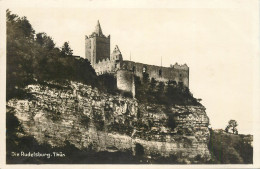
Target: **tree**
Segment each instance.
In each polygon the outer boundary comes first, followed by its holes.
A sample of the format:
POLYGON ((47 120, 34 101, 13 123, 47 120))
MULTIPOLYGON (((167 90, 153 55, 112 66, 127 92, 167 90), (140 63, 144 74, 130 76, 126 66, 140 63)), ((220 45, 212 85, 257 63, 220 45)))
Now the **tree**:
POLYGON ((63 56, 67 56, 66 55, 68 56, 72 56, 73 54, 73 50, 70 48, 69 43, 70 42, 65 42, 62 47, 61 51, 63 56))
POLYGON ((103 79, 98 79, 94 69, 86 59, 77 59, 73 57, 65 57, 73 55, 69 42, 65 42, 61 49, 55 45, 53 39, 44 32, 36 33, 32 26, 26 17, 20 17, 16 14, 12 14, 10 10, 6 10, 7 42, 7 70, 6 77, 7 83, 6 87, 7 93, 7 100, 8 100, 14 97, 24 97, 23 88, 27 85, 36 81, 41 82, 47 80, 51 80, 63 82, 65 80, 71 80, 80 82, 101 88, 99 85, 99 81, 103 79))
POLYGON ((20 86, 25 86, 33 80, 33 75, 32 63, 34 59, 34 43, 33 45, 34 37, 35 32, 30 23, 25 16, 21 18, 7 10, 6 12, 7 42, 6 52, 7 62, 7 70, 6 74, 7 78, 7 100, 15 94, 19 94, 18 91, 20 86))
POLYGON ((149 87, 149 93, 151 93, 155 91, 155 89, 157 81, 153 78, 152 77, 149 87))
POLYGON ((164 93, 164 89, 165 85, 164 82, 159 82, 158 86, 157 89, 158 87, 157 91, 158 95, 162 95, 164 93))
POLYGON ((43 32, 39 33, 37 33, 36 36, 36 42, 42 46, 43 47, 49 50, 50 50, 54 49, 55 45, 55 44, 52 39, 51 37, 47 36, 47 34, 43 32))
POLYGON ((147 85, 150 81, 149 76, 149 74, 145 72, 143 72, 143 83, 147 85))
POLYGON ((237 121, 235 120, 229 120, 227 127, 226 126, 225 131, 228 132, 231 127, 231 130, 233 134, 238 134, 238 131, 236 127, 238 126, 237 121))

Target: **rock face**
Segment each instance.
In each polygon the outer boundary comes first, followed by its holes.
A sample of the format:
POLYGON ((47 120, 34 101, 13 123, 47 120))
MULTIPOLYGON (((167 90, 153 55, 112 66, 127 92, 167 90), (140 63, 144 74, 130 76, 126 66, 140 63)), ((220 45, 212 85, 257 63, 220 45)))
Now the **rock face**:
POLYGON ((47 143, 53 146, 64 146, 66 140, 80 149, 89 148, 96 151, 121 151, 132 150, 134 154, 138 154, 141 148, 142 155, 147 157, 160 156, 168 157, 174 156, 188 164, 198 158, 206 160, 210 160, 210 154, 207 146, 209 139, 209 129, 208 131, 209 120, 203 106, 185 106, 167 107, 163 105, 147 104, 141 104, 135 99, 101 93, 96 89, 80 83, 71 82, 68 86, 63 87, 51 84, 47 85, 29 85, 26 89, 28 93, 32 94, 35 98, 23 100, 13 99, 7 102, 7 106, 13 108, 16 116, 20 121, 24 131, 28 135, 32 136, 40 143, 47 143))

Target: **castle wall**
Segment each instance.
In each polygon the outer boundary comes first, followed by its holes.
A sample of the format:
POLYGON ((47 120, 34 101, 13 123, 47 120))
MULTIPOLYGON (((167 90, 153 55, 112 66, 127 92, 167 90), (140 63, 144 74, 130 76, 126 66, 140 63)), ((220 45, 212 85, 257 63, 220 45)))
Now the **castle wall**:
POLYGON ((131 92, 134 98, 135 92, 135 88, 133 72, 128 70, 118 70, 117 73, 117 88, 120 90, 131 92))
POLYGON ((181 82, 185 85, 183 86, 189 87, 189 70, 188 66, 184 65, 183 66, 177 65, 177 64, 172 67, 164 67, 139 63, 130 61, 122 61, 121 65, 122 69, 132 70, 135 74, 136 75, 142 78, 144 69, 145 69, 146 73, 148 73, 150 78, 154 78, 155 80, 160 81, 166 82, 170 80, 175 81, 178 83, 181 82))
POLYGON ((104 59, 106 60, 103 60, 94 65, 95 73, 96 71, 97 75, 100 75, 106 73, 115 73, 116 69, 117 66, 115 65, 117 64, 116 61, 112 61, 108 59, 104 59))

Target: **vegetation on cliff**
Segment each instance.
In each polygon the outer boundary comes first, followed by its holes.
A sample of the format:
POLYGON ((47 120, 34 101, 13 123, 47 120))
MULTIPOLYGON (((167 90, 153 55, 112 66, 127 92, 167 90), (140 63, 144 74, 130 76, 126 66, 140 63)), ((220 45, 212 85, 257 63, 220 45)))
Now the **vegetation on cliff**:
POLYGON ((149 74, 145 73, 143 75, 143 80, 136 76, 135 78, 136 90, 136 98, 140 101, 144 103, 151 103, 167 105, 171 106, 172 105, 201 105, 198 100, 200 100, 195 98, 194 98, 188 87, 185 86, 181 83, 176 83, 176 81, 168 81, 167 83, 156 81, 153 77, 150 81, 149 74))
POLYGON ((251 144, 252 144, 252 135, 241 135, 243 134, 237 135, 233 134, 224 132, 224 130, 217 131, 210 129, 210 139, 208 147, 212 155, 212 158, 211 163, 226 164, 252 164, 253 162, 253 148, 251 144))
POLYGON ((6 16, 7 22, 6 21, 7 31, 7 94, 7 100, 15 96, 23 96, 24 94, 21 89, 27 85, 33 83, 48 80, 54 80, 58 81, 71 80, 82 82, 86 84, 98 86, 97 81, 97 77, 94 70, 91 66, 87 59, 79 58, 78 59, 72 55, 72 49, 70 49, 68 42, 65 42, 61 49, 56 46, 52 38, 45 33, 36 33, 32 26, 26 17, 19 17, 7 10, 6 16))

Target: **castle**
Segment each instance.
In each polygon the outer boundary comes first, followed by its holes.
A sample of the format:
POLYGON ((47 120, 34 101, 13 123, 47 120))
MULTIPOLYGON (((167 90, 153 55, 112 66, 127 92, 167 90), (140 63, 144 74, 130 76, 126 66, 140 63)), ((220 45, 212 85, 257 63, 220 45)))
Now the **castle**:
POLYGON ((85 58, 88 59, 98 75, 106 74, 107 73, 115 75, 117 82, 117 88, 121 90, 131 92, 135 96, 135 91, 134 74, 142 79, 144 73, 148 73, 150 79, 153 78, 158 81, 167 82, 170 80, 178 83, 182 83, 184 86, 189 87, 189 68, 186 64, 182 65, 176 64, 169 67, 165 67, 145 64, 131 61, 123 60, 123 57, 117 45, 116 45, 111 54, 110 53, 110 35, 106 36, 103 33, 99 21, 98 21, 94 32, 90 35, 85 37, 85 58))

